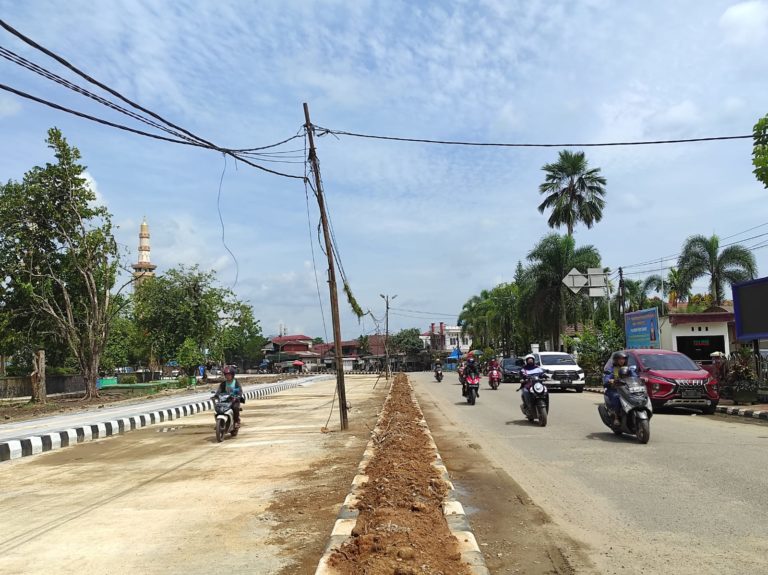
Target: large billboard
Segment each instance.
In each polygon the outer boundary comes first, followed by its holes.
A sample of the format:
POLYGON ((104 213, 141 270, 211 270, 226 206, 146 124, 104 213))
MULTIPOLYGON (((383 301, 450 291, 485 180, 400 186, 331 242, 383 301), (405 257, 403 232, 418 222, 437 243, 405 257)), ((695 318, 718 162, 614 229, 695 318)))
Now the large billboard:
POLYGON ((768 339, 768 277, 732 285, 736 333, 737 339, 741 341, 751 340, 768 339))
POLYGON ((627 348, 632 349, 642 348, 661 349, 658 312, 658 308, 652 308, 633 312, 625 313, 625 332, 627 348))

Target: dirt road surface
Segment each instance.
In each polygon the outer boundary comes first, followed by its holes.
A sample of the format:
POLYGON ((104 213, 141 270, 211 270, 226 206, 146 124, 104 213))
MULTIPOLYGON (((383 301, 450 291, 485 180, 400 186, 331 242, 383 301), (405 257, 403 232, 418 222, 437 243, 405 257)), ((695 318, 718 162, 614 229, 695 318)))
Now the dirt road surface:
POLYGON ((347 400, 351 404, 349 433, 338 433, 338 409, 330 410, 335 380, 326 380, 246 403, 240 436, 215 443, 212 413, 204 413, 64 450, 4 463, 0 468, 0 574, 144 574, 263 573, 289 575, 314 572, 369 437, 386 392, 382 379, 374 390, 375 377, 351 376, 347 378, 347 400), (329 416, 331 433, 320 433, 329 416))

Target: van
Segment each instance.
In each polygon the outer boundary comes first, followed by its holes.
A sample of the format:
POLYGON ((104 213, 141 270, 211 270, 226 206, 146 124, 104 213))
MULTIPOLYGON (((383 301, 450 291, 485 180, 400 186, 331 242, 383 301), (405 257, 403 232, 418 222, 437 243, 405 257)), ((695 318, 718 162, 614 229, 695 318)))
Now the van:
POLYGON ((583 392, 585 383, 585 374, 571 354, 560 352, 537 352, 532 354, 535 358, 538 365, 542 368, 549 378, 546 382, 546 386, 550 389, 558 389, 562 390, 573 389, 578 393, 583 392))

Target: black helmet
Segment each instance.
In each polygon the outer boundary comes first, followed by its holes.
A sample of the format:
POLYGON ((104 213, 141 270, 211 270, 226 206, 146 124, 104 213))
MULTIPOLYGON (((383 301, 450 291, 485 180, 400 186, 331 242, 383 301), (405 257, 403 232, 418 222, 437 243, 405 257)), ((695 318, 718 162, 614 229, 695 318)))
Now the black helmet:
POLYGON ((619 376, 622 377, 626 377, 630 375, 630 368, 627 366, 623 366, 619 368, 619 376))
POLYGON ((615 360, 622 359, 627 360, 628 356, 626 352, 622 351, 617 351, 613 354, 612 358, 612 361, 617 361, 615 360))

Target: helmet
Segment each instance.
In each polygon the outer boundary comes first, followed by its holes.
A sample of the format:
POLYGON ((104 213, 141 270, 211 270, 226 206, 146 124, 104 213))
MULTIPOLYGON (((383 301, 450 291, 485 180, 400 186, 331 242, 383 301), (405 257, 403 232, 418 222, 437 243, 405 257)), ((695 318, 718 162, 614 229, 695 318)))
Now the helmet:
POLYGON ((626 377, 630 375, 630 370, 628 366, 623 366, 619 368, 619 376, 622 377, 626 377))
POLYGON ((529 354, 525 356, 524 361, 527 363, 529 359, 533 360, 535 364, 535 356, 531 354, 529 354))
POLYGON ((613 354, 612 358, 612 361, 617 361, 615 360, 622 359, 627 360, 628 356, 626 352, 622 351, 617 351, 613 354))
POLYGON ((230 374, 235 377, 236 371, 231 365, 228 365, 223 368, 223 373, 226 377, 226 375, 230 374))
POLYGON ((468 358, 468 362, 472 364, 474 364, 475 360, 476 359, 472 356, 471 356, 468 358))

